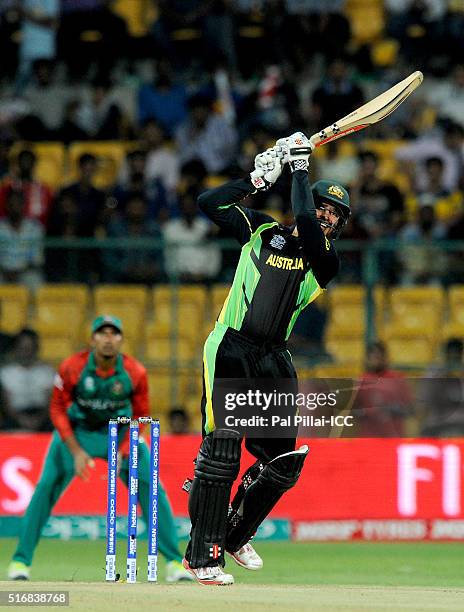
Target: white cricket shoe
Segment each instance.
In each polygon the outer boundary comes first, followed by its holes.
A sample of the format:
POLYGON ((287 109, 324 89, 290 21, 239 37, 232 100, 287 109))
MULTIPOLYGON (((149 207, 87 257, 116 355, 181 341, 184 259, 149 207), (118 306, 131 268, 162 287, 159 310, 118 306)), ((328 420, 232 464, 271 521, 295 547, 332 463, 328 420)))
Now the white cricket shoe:
POLYGON ((226 574, 220 566, 197 568, 191 568, 187 560, 184 557, 183 562, 184 568, 189 571, 198 583, 204 585, 215 585, 219 586, 230 585, 234 583, 234 579, 232 575, 226 574))
POLYGON ((188 570, 184 568, 183 564, 179 561, 174 560, 166 563, 166 569, 165 580, 169 583, 173 583, 183 581, 193 581, 194 579, 192 575, 188 570))
POLYGON ((26 581, 30 579, 30 568, 21 562, 15 561, 11 561, 8 567, 7 574, 9 580, 26 581))
POLYGON ((263 565, 263 560, 258 554, 250 543, 248 543, 235 552, 227 552, 234 560, 237 564, 244 568, 249 570, 256 571, 262 569, 263 565))

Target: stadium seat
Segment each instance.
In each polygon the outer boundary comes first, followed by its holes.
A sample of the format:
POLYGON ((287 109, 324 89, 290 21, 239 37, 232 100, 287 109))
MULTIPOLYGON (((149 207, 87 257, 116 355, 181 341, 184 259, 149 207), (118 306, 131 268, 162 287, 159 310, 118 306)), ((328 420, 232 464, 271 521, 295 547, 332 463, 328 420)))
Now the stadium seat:
POLYGON ((418 332, 431 339, 439 338, 443 317, 445 291, 439 287, 419 286, 410 288, 403 287, 393 288, 390 292, 390 322, 385 328, 385 334, 386 338, 400 334, 403 330, 405 335, 409 332, 418 332))
POLYGON ((21 285, 7 284, 5 285, 0 285, 0 328, 2 332, 9 334, 15 334, 25 327, 28 316, 29 292, 27 288, 21 285))
POLYGON ((35 171, 35 175, 36 179, 44 183, 54 190, 62 186, 64 173, 66 156, 64 144, 58 142, 34 143, 18 142, 13 145, 10 151, 10 158, 14 160, 22 150, 32 150, 37 157, 37 163, 35 171))
POLYGON ((228 295, 230 290, 230 285, 217 284, 212 287, 211 292, 211 298, 212 314, 215 320, 217 318, 228 295))
POLYGON ((57 364, 71 355, 78 350, 75 341, 67 335, 53 334, 44 334, 40 336, 40 358, 52 364, 57 364))
POLYGON ((337 364, 331 364, 321 365, 314 368, 312 374, 314 378, 357 378, 361 373, 362 369, 359 363, 357 364, 347 364, 343 365, 337 364))
POLYGON ((448 294, 449 306, 449 321, 453 323, 460 324, 464 325, 464 285, 454 285, 449 288, 448 294))
POLYGON ((164 413, 175 406, 183 406, 188 399, 190 387, 190 377, 187 371, 176 371, 163 368, 151 368, 148 372, 148 377, 149 391, 151 411, 155 413, 164 413))
POLYGON ((196 285, 181 285, 176 289, 164 285, 154 288, 153 295, 154 321, 151 325, 154 333, 158 332, 163 335, 168 335, 172 333, 177 333, 183 337, 190 338, 194 343, 203 340, 203 330, 205 313, 207 309, 207 293, 204 287, 196 285))
POLYGON ((453 320, 444 324, 441 331, 441 338, 442 342, 445 342, 452 338, 458 338, 464 340, 464 321, 457 321, 453 320))
POLYGON ((390 362, 395 366, 405 366, 414 367, 427 366, 433 361, 434 355, 433 344, 423 334, 414 336, 394 336, 387 339, 386 343, 388 350, 390 362))
POLYGON ((331 338, 326 341, 326 348, 335 360, 341 364, 348 363, 352 365, 358 365, 363 362, 365 354, 365 339, 355 335, 351 336, 331 338))
MULTIPOLYGON (((335 339, 336 337, 346 335, 350 336, 357 335, 360 337, 364 336, 366 320, 365 307, 366 289, 359 285, 339 285, 327 292, 330 312, 327 330, 327 338, 335 339)), ((385 303, 385 293, 383 287, 377 286, 374 291, 375 309, 375 320, 377 333, 382 329, 385 303)))
POLYGON ((78 161, 79 157, 86 152, 92 154, 97 158, 98 162, 97 172, 95 176, 95 187, 102 189, 112 187, 117 180, 120 168, 125 156, 125 151, 124 146, 121 142, 115 141, 110 142, 76 142, 70 145, 69 150, 69 155, 70 173, 67 179, 71 182, 77 179, 78 161))
POLYGON ((148 290, 144 287, 137 285, 101 285, 94 290, 94 302, 95 316, 103 314, 110 314, 120 318, 123 324, 124 333, 125 337, 131 340, 135 347, 139 340, 146 321, 146 311, 148 300, 148 290))
POLYGON ((115 0, 111 6, 111 10, 124 19, 127 25, 130 36, 138 38, 146 36, 149 33, 151 25, 155 18, 156 14, 155 7, 151 0, 115 0))
POLYGON ((347 0, 345 7, 345 13, 350 22, 353 41, 359 45, 372 42, 381 38, 384 31, 385 23, 384 9, 383 2, 376 0, 347 0))
POLYGON ((145 357, 147 361, 154 362, 172 362, 177 363, 190 361, 196 357, 198 361, 201 357, 201 350, 195 350, 194 344, 187 338, 179 337, 174 341, 169 336, 159 335, 159 332, 152 327, 147 330, 145 348, 145 357))
POLYGON ((73 339, 83 338, 85 332, 83 323, 87 318, 87 311, 89 303, 89 291, 87 286, 75 284, 49 285, 40 286, 35 295, 35 316, 32 323, 33 327, 40 333, 60 333, 73 339))
POLYGON ((397 139, 389 139, 383 140, 379 139, 375 140, 367 139, 362 142, 361 150, 366 151, 373 151, 381 158, 389 159, 393 157, 396 150, 405 145, 406 143, 405 141, 397 139))

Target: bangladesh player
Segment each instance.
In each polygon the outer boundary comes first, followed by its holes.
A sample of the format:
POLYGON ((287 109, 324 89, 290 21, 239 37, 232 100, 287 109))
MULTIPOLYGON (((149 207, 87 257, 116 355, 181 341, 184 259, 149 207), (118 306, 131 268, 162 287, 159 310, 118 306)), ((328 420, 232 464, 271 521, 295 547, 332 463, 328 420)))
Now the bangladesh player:
POLYGON ((243 568, 259 570, 264 563, 249 542, 258 527, 284 493, 296 484, 308 451, 306 445, 295 451, 295 437, 246 438, 246 448, 258 459, 244 474, 238 490, 229 507, 231 488, 240 468, 242 434, 232 429, 215 427, 219 402, 215 387, 221 379, 260 379, 293 381, 293 391, 297 391, 296 374, 286 344, 299 313, 317 297, 338 272, 339 260, 332 241, 339 235, 350 214, 349 197, 346 189, 335 181, 319 181, 311 186, 308 179, 309 157, 312 147, 305 135, 298 131, 255 158, 255 168, 249 178, 233 181, 199 195, 199 205, 202 211, 221 228, 237 239, 242 248, 233 283, 214 328, 204 346, 203 440, 195 464, 195 474, 189 495, 189 510, 192 526, 184 564, 200 584, 222 585, 233 583, 233 576, 223 571, 225 551, 243 568), (238 202, 260 190, 267 190, 278 178, 287 162, 292 173, 291 200, 295 224, 288 227, 280 224, 270 216, 243 206, 238 202))
MULTIPOLYGON (((42 473, 23 520, 18 546, 8 569, 8 578, 15 580, 28 580, 34 552, 45 524, 56 502, 75 475, 87 481, 94 464, 94 458, 107 459, 107 435, 109 419, 119 417, 144 417, 149 415, 148 387, 146 370, 142 364, 133 358, 120 352, 123 336, 122 322, 117 318, 112 316, 99 316, 92 323, 92 338, 93 350, 85 350, 69 357, 60 365, 56 378, 50 406, 50 417, 55 428, 44 464, 42 473)), ((166 581, 171 582, 193 578, 182 566, 174 522, 168 498, 160 482, 159 491, 159 550, 167 559, 166 581)), ((150 473, 149 448, 142 439, 139 444, 139 498, 145 520, 149 515, 149 491, 150 473)), ((127 426, 120 426, 119 455, 120 476, 126 484, 128 479, 128 459, 129 443, 127 426)))

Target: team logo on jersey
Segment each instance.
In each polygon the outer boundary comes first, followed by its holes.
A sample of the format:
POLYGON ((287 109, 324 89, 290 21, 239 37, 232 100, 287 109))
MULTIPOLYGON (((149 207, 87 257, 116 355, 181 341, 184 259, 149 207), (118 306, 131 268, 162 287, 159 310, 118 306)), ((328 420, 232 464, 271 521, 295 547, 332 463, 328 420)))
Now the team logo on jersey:
POLYGON ((115 381, 111 389, 112 394, 116 395, 120 395, 123 391, 123 384, 119 381, 115 381))
POLYGON ((286 241, 283 236, 279 235, 274 235, 270 242, 270 246, 271 246, 280 250, 283 248, 286 243, 286 241))
POLYGON ((331 185, 328 189, 328 193, 337 197, 343 201, 344 195, 343 191, 339 187, 335 185, 331 185))
POLYGON ((328 239, 327 240, 327 236, 325 239, 325 244, 327 252, 329 249, 330 251, 330 243, 328 239))
POLYGON ((87 376, 84 380, 84 386, 85 390, 89 392, 93 392, 95 389, 95 383, 94 379, 90 376, 87 376))

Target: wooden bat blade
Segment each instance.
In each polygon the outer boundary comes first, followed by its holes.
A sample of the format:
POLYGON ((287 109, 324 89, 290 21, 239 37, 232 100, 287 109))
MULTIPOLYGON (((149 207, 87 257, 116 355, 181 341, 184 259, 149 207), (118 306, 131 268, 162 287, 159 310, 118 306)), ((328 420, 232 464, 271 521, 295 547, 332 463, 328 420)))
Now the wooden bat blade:
POLYGON ((423 81, 423 75, 421 71, 416 71, 403 80, 365 104, 339 120, 310 137, 311 143, 316 147, 320 146, 329 142, 365 128, 383 119, 393 112, 423 81))

